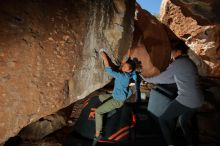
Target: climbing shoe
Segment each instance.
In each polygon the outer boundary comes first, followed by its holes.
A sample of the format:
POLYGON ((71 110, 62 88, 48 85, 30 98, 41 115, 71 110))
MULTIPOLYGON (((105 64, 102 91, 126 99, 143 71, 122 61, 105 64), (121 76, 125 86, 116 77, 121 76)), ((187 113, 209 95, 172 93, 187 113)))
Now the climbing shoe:
POLYGON ((93 141, 92 146, 96 146, 97 142, 102 139, 102 135, 97 136, 99 137, 94 137, 93 141))

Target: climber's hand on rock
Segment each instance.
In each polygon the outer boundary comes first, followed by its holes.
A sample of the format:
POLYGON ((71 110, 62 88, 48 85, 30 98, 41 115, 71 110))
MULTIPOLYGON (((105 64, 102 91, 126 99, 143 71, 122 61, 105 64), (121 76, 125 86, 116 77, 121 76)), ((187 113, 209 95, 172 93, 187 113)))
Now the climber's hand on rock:
POLYGON ((107 58, 107 55, 104 51, 100 53, 100 54, 103 59, 107 58))
POLYGON ((108 49, 105 48, 103 48, 99 50, 99 53, 102 58, 103 59, 107 58, 106 50, 108 49))
POLYGON ((99 50, 100 55, 102 58, 104 62, 105 67, 110 67, 109 58, 106 52, 107 52, 107 49, 105 48, 103 48, 99 50))
POLYGON ((107 52, 107 49, 105 48, 101 48, 99 51, 99 53, 106 52, 107 52))

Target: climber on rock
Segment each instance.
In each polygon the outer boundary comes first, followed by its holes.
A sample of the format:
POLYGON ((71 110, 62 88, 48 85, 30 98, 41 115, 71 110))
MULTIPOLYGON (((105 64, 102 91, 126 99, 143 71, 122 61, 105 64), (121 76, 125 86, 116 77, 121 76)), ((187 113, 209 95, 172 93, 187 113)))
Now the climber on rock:
POLYGON ((174 129, 176 124, 175 119, 179 118, 179 122, 182 129, 185 137, 189 145, 193 145, 192 135, 188 126, 190 120, 192 116, 198 108, 202 106, 204 98, 201 90, 199 84, 199 78, 197 68, 196 66, 190 59, 187 55, 188 49, 189 49, 185 42, 181 40, 177 42, 173 42, 174 44, 172 48, 171 54, 172 62, 164 72, 157 76, 149 78, 144 77, 141 75, 144 81, 152 83, 161 84, 169 84, 176 83, 178 91, 178 95, 168 106, 163 113, 159 118, 160 126, 164 137, 166 141, 169 146, 173 146, 174 144, 172 133, 174 129))
POLYGON ((113 93, 99 96, 99 98, 102 103, 96 110, 95 115, 95 121, 96 131, 93 143, 93 146, 96 145, 97 141, 101 139, 102 138, 101 134, 103 122, 103 115, 115 109, 122 107, 126 99, 132 94, 131 90, 129 86, 131 78, 136 79, 135 64, 131 59, 129 59, 125 62, 122 63, 118 71, 113 70, 111 66, 110 65, 110 59, 106 53, 105 49, 100 49, 100 54, 104 62, 105 67, 105 71, 111 76, 115 78, 114 85, 113 93))

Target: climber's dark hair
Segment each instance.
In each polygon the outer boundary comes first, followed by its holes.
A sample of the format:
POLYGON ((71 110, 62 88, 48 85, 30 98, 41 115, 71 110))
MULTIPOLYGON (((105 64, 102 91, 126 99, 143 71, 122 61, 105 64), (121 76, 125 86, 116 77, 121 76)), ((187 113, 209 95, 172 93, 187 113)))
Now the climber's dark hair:
POLYGON ((176 51, 179 50, 183 53, 181 54, 187 54, 189 49, 189 48, 185 43, 183 40, 173 40, 172 42, 171 40, 172 47, 172 51, 176 51))
POLYGON ((135 61, 130 58, 127 58, 129 59, 125 62, 128 63, 130 66, 130 68, 133 72, 136 68, 136 64, 135 61))

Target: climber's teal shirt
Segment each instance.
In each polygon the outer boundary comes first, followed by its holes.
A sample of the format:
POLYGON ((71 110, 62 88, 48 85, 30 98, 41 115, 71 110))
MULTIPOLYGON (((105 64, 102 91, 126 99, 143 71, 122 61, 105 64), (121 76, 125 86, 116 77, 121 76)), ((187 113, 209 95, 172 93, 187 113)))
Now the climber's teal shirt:
POLYGON ((136 74, 135 72, 130 73, 126 73, 113 71, 111 67, 106 67, 105 70, 108 74, 114 78, 115 78, 114 85, 113 93, 112 95, 114 99, 122 101, 126 100, 132 93, 130 88, 129 87, 130 80, 132 77, 135 81, 137 79, 136 74))

